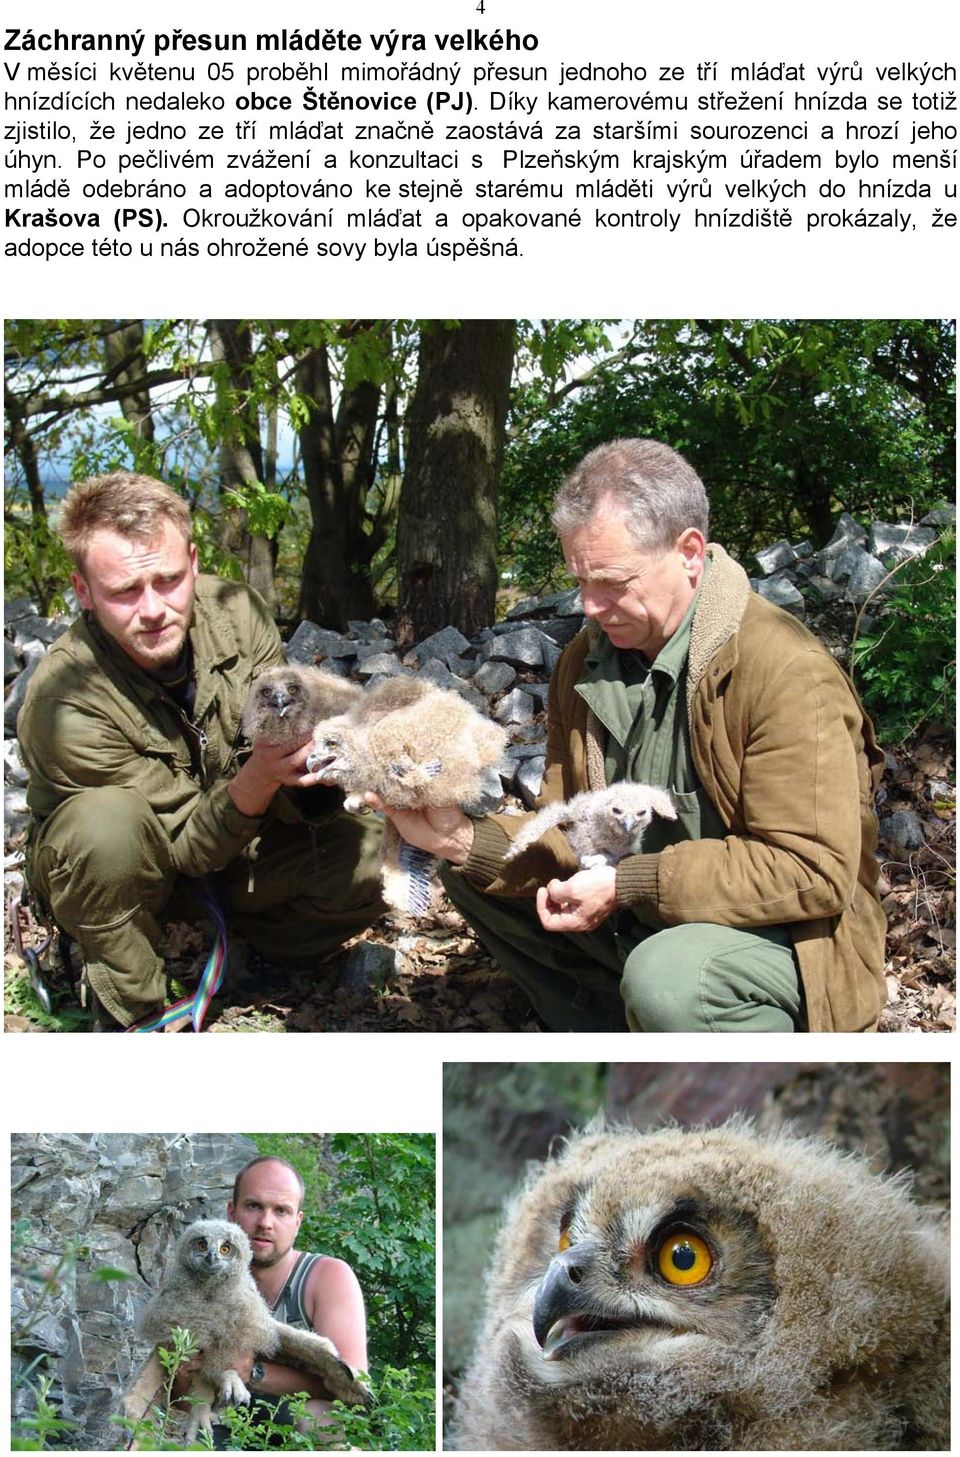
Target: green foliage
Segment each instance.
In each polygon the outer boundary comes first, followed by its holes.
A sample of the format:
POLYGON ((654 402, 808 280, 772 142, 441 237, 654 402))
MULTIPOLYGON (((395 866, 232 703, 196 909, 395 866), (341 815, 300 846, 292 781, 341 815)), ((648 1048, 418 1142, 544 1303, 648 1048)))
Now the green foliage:
POLYGON ((402 1370, 386 1366, 374 1391, 375 1403, 371 1411, 344 1407, 342 1403, 335 1403, 343 1445, 373 1451, 434 1450, 436 1441, 436 1419, 435 1382, 433 1366, 416 1366, 402 1370))
POLYGON ((48 1373, 39 1376, 36 1386, 24 1382, 33 1392, 35 1407, 32 1415, 17 1419, 11 1434, 11 1451, 39 1451, 55 1449, 69 1444, 69 1440, 77 1429, 76 1423, 60 1417, 50 1397, 53 1378, 48 1373))
POLYGON ((549 523, 551 503, 562 478, 590 449, 612 439, 641 435, 664 440, 680 450, 703 476, 712 504, 712 535, 746 562, 758 548, 782 536, 825 542, 840 511, 892 520, 915 509, 920 514, 941 496, 952 473, 952 327, 932 321, 788 321, 669 321, 642 325, 611 367, 600 360, 578 393, 546 400, 537 381, 517 392, 505 464, 500 513, 501 563, 519 585, 535 591, 564 581, 561 555, 549 523))
POLYGON ((371 1369, 387 1364, 396 1367, 434 1361, 435 1259, 435 1141, 431 1135, 361 1134, 332 1136, 330 1143, 336 1162, 336 1176, 326 1204, 310 1222, 309 1234, 318 1249, 341 1255, 353 1268, 363 1289, 368 1311, 371 1369))
POLYGON ((71 563, 60 541, 44 516, 29 516, 22 510, 7 510, 5 522, 4 547, 4 589, 8 598, 23 596, 36 600, 43 615, 66 610, 66 601, 63 594, 69 584, 71 563))
POLYGON ((344 1258, 354 1269, 363 1291, 367 1310, 370 1363, 374 1375, 387 1366, 398 1368, 434 1362, 435 1259, 435 1139, 427 1134, 338 1134, 321 1140, 310 1134, 272 1135, 250 1134, 260 1153, 283 1157, 296 1166, 307 1186, 299 1246, 344 1258))
POLYGON ((876 628, 857 637, 853 650, 854 672, 866 706, 877 722, 880 738, 889 743, 900 743, 925 724, 953 725, 956 711, 955 536, 946 534, 923 557, 910 560, 897 575, 895 588, 884 601, 876 628))
POLYGON ((223 499, 228 506, 243 510, 246 514, 248 530, 253 534, 264 535, 271 539, 275 537, 285 521, 290 509, 289 502, 281 495, 270 491, 259 482, 247 482, 242 485, 225 491, 223 499))

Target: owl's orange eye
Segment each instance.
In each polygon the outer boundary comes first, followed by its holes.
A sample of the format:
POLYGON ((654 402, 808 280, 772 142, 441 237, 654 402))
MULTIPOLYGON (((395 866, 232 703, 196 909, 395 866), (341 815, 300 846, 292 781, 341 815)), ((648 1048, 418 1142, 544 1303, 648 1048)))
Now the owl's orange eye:
POLYGON ((558 1252, 562 1253, 569 1248, 572 1242, 569 1231, 572 1220, 572 1213, 568 1212, 561 1217, 558 1240, 558 1252))
POLYGON ((665 1280, 674 1285, 693 1285, 701 1283, 711 1271, 713 1264, 713 1257, 705 1241, 687 1230, 673 1230, 667 1232, 666 1237, 661 1241, 657 1256, 657 1268, 665 1280))

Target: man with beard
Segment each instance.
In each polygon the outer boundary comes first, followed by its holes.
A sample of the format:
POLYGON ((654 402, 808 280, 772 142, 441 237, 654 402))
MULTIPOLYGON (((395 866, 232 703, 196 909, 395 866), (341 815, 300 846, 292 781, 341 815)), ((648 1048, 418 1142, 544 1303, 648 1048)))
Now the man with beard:
POLYGON ((256 956, 306 969, 379 915, 379 827, 371 817, 346 814, 340 792, 317 786, 304 772, 310 739, 295 747, 258 740, 249 750, 241 743, 240 718, 253 679, 284 660, 278 631, 261 598, 243 583, 200 574, 188 505, 171 487, 145 476, 115 471, 72 487, 59 512, 58 531, 76 566, 71 578, 83 615, 55 642, 35 673, 17 723, 19 741, 30 776, 28 801, 34 816, 27 853, 28 881, 41 903, 80 947, 99 1030, 116 1030, 157 1014, 167 998, 165 965, 157 950, 162 920, 196 915, 198 882, 215 873, 219 906, 256 956))
MULTIPOLYGON (((331 1339, 343 1360, 358 1372, 367 1370, 366 1319, 362 1292, 352 1268, 340 1258, 297 1250, 294 1246, 303 1218, 304 1182, 295 1167, 280 1157, 262 1156, 251 1161, 236 1175, 232 1198, 227 1205, 227 1217, 244 1230, 253 1250, 251 1273, 275 1320, 331 1339)), ((319 1378, 249 1351, 235 1353, 231 1364, 250 1391, 255 1403, 262 1397, 281 1424, 293 1420, 283 1398, 295 1393, 308 1392, 307 1412, 313 1421, 326 1426, 331 1420, 330 1395, 319 1378)), ((173 1395, 183 1397, 189 1389, 191 1373, 199 1366, 198 1357, 181 1365, 173 1395)), ((226 1445, 226 1428, 214 1425, 216 1448, 226 1445)))

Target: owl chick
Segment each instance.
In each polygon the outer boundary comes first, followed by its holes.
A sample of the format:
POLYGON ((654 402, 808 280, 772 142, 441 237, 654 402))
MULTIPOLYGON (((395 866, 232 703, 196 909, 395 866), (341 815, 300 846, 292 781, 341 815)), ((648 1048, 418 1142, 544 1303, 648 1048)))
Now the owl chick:
POLYGON ((565 801, 551 803, 539 811, 521 828, 504 857, 507 862, 514 859, 553 828, 562 828, 583 869, 605 864, 613 865, 626 856, 639 852, 643 836, 655 813, 666 819, 675 820, 677 815, 669 794, 660 788, 626 781, 615 783, 602 790, 582 792, 565 801))
MULTIPOLYGON (((155 1347, 172 1348, 172 1331, 176 1326, 189 1330, 200 1350, 200 1367, 192 1379, 191 1396, 197 1399, 188 1421, 187 1442, 193 1441, 198 1430, 210 1431, 213 1402, 248 1404, 251 1395, 231 1363, 240 1354, 250 1352, 288 1364, 320 1377, 333 1395, 349 1403, 368 1403, 371 1395, 327 1339, 274 1320, 250 1273, 251 1247, 242 1228, 228 1221, 212 1219, 194 1222, 180 1236, 175 1249, 173 1267, 159 1291, 141 1313, 138 1332, 155 1347)), ((154 1349, 126 1398, 126 1413, 134 1421, 144 1414, 163 1382, 163 1369, 154 1349)))
POLYGON ((821 1140, 758 1136, 744 1122, 713 1129, 641 1132, 589 1128, 532 1175, 506 1215, 489 1276, 486 1316, 474 1361, 463 1383, 456 1413, 456 1446, 471 1450, 921 1450, 949 1447, 948 1236, 913 1203, 902 1180, 878 1177, 861 1158, 839 1152, 821 1140))
MULTIPOLYGON (((345 789, 347 808, 361 807, 365 791, 376 793, 389 808, 418 810, 449 805, 468 805, 480 799, 490 775, 502 756, 507 740, 506 731, 473 708, 459 694, 407 679, 391 679, 363 695, 351 710, 318 725, 306 767, 345 789)), ((423 913, 430 906, 432 858, 404 843, 388 823, 384 843, 384 896, 389 904, 400 910, 423 913)))
POLYGON ((249 742, 267 741, 293 749, 308 740, 316 724, 322 720, 345 711, 362 696, 362 689, 356 684, 317 667, 292 664, 272 668, 260 675, 251 686, 241 717, 241 728, 249 742))

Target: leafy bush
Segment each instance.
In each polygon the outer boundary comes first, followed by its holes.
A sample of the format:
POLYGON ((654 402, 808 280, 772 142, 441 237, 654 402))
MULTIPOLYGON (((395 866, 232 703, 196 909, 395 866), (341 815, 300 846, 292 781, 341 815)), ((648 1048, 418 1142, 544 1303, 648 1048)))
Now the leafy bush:
POLYGON ((955 624, 955 536, 946 534, 921 558, 912 559, 900 570, 874 630, 859 635, 852 650, 855 673, 866 706, 877 722, 879 735, 886 743, 900 743, 926 723, 951 725, 955 718, 956 641, 955 624))

